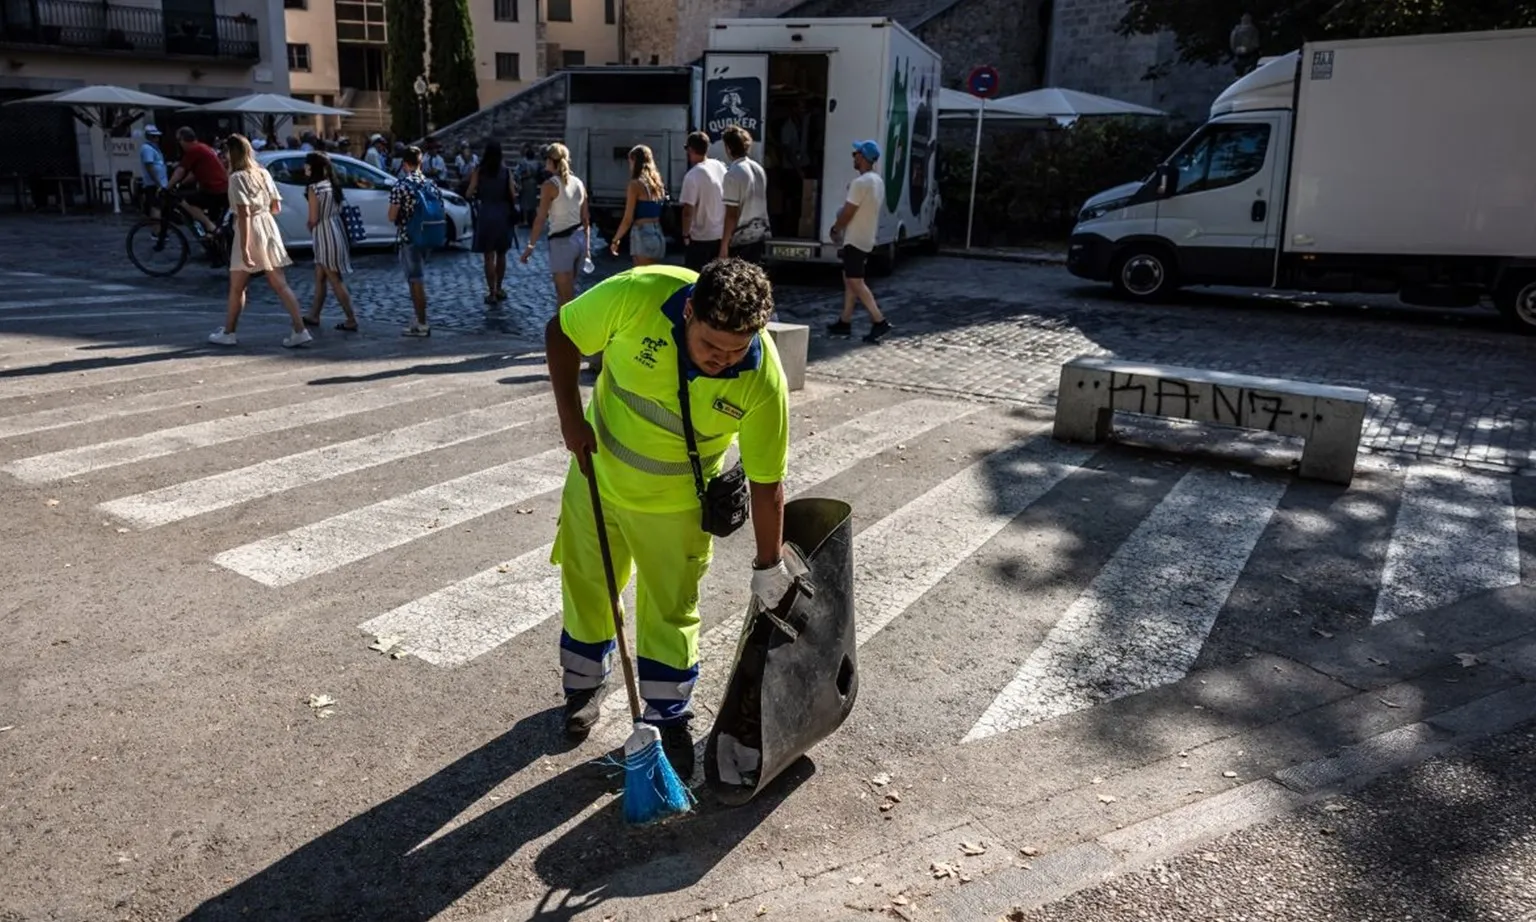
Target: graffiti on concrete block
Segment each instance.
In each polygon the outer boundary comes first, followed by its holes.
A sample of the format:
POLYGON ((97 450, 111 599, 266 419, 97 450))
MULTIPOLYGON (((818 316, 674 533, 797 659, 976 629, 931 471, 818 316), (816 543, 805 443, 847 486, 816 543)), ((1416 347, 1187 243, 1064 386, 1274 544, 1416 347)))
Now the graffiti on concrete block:
POLYGON ((1286 394, 1234 385, 1223 385, 1138 374, 1111 372, 1109 376, 1108 398, 1113 409, 1127 412, 1193 420, 1287 434, 1307 434, 1313 416, 1314 398, 1286 394))

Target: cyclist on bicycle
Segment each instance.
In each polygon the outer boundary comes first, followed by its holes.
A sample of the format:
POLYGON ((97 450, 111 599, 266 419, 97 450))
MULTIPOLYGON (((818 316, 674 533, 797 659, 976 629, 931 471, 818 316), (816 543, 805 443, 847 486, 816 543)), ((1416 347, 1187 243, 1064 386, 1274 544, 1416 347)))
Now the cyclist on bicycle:
POLYGON ((196 133, 192 128, 184 126, 177 130, 177 139, 182 151, 182 157, 170 180, 170 188, 176 189, 189 179, 196 181, 197 190, 181 195, 180 208, 200 224, 210 237, 217 232, 217 221, 228 208, 228 172, 213 148, 197 140, 196 133))

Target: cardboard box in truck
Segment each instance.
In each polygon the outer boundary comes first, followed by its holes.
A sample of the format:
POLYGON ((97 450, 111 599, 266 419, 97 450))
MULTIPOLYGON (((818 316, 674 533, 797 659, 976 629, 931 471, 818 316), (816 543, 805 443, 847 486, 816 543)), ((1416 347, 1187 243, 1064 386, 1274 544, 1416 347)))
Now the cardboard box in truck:
POLYGON ((1405 303, 1443 307, 1476 307, 1488 299, 1517 329, 1536 334, 1536 98, 1536 29, 1309 43, 1296 52, 1268 61, 1230 86, 1213 104, 1210 119, 1145 180, 1104 191, 1084 203, 1069 251, 1069 269, 1081 277, 1110 281, 1125 297, 1157 299, 1184 285, 1230 284, 1306 291, 1396 293, 1405 303))
POLYGON ((851 155, 854 142, 873 138, 883 147, 878 165, 887 192, 880 216, 875 263, 885 269, 895 262, 898 246, 932 244, 938 198, 935 170, 941 57, 894 21, 886 18, 720 19, 712 21, 704 65, 704 127, 715 142, 715 155, 724 158, 720 135, 731 124, 745 128, 755 138, 751 156, 763 164, 771 190, 769 260, 837 262, 829 232, 855 174, 851 155))

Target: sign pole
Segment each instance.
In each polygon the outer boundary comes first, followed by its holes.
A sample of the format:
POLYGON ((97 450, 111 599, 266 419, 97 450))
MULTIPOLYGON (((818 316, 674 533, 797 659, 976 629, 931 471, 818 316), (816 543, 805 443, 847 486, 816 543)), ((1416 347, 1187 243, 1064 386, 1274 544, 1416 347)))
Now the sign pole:
POLYGON ((970 183, 970 197, 965 248, 968 252, 972 247, 972 236, 979 165, 979 157, 985 113, 986 99, 996 95, 1000 87, 1000 76, 995 68, 988 65, 981 65, 972 69, 967 78, 967 88, 972 95, 980 100, 973 151, 973 159, 970 183))
POLYGON ((972 247, 972 233, 976 196, 977 177, 979 166, 979 155, 985 111, 986 99, 982 97, 980 103, 980 108, 977 114, 977 124, 973 149, 973 160, 970 187, 970 198, 965 249, 969 251, 972 247))

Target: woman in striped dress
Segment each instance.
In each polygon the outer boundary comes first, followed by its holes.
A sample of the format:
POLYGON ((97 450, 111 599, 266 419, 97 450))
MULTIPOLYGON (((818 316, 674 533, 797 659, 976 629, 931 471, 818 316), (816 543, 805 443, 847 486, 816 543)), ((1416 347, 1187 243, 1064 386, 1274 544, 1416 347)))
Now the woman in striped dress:
POLYGON ((335 329, 351 332, 358 331, 358 326, 350 295, 342 276, 351 272, 349 249, 350 244, 342 214, 344 195, 330 159, 324 152, 312 151, 306 154, 308 226, 312 234, 315 281, 314 301, 304 323, 309 326, 317 326, 326 298, 327 284, 335 293, 347 319, 335 329))

